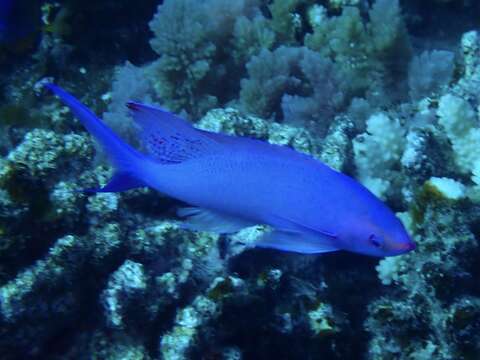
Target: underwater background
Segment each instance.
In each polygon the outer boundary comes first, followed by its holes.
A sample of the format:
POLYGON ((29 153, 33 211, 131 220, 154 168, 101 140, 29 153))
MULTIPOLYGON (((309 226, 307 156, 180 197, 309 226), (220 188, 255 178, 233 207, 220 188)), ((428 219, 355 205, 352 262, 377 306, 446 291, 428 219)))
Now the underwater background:
POLYGON ((0 6, 0 359, 438 359, 453 360, 480 359, 480 4, 479 0, 218 0, 66 1, 2 0, 0 6), (360 181, 394 210, 416 242, 417 250, 404 255, 381 259, 343 252, 310 256, 242 246, 261 236, 262 227, 252 227, 230 236, 181 230, 175 213, 180 203, 147 188, 118 193, 83 194, 79 190, 105 184, 113 173, 102 152, 68 110, 42 88, 41 81, 54 81, 77 96, 122 137, 137 146, 136 129, 124 105, 129 99, 159 105, 184 116, 203 129, 266 140, 305 152, 360 181))

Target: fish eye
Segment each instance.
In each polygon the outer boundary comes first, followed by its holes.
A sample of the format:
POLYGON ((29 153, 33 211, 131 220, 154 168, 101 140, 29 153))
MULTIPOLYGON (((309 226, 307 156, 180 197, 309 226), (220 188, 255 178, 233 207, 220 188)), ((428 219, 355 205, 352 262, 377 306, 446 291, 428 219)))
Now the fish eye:
POLYGON ((376 248, 381 248, 384 246, 384 242, 382 238, 375 235, 376 234, 371 234, 369 238, 369 242, 376 248))

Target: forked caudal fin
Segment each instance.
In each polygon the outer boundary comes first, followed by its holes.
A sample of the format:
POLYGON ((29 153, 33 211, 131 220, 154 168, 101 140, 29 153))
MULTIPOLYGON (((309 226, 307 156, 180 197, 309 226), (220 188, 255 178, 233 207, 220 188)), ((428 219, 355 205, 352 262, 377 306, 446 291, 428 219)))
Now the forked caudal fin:
POLYGON ((73 96, 61 88, 53 84, 49 83, 44 86, 60 98, 62 102, 70 108, 73 113, 85 127, 89 132, 102 146, 115 167, 116 171, 110 182, 102 188, 85 190, 88 192, 111 192, 122 191, 138 187, 145 186, 138 176, 138 171, 142 162, 146 160, 145 156, 133 148, 121 139, 107 126, 89 109, 73 96))

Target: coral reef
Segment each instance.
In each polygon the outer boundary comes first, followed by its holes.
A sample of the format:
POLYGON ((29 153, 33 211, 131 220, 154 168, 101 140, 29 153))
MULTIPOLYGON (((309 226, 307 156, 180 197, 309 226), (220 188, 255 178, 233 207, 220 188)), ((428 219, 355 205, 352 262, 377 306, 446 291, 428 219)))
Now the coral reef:
POLYGON ((480 324, 479 309, 473 304, 478 304, 479 298, 478 289, 470 282, 476 277, 475 260, 480 255, 479 243, 472 231, 472 224, 478 221, 478 205, 461 204, 461 199, 450 191, 448 197, 439 191, 437 186, 427 182, 419 196, 419 201, 423 206, 415 215, 418 219, 410 219, 410 228, 416 235, 418 250, 414 255, 382 260, 378 266, 379 276, 384 284, 397 287, 391 294, 384 296, 370 304, 369 309, 370 315, 366 322, 366 327, 372 334, 369 349, 369 358, 380 359, 392 357, 410 359, 424 359, 428 357, 438 359, 473 359, 478 351, 478 328, 480 324), (466 321, 456 321, 460 317, 466 321))
POLYGON ((479 3, 465 1, 261 0, 183 0, 149 1, 133 6, 125 1, 105 1, 93 4, 73 0, 62 3, 46 1, 40 6, 42 28, 33 32, 38 39, 17 54, 0 46, 0 252, 0 351, 3 359, 306 359, 476 359, 480 351, 480 291, 478 287, 480 244, 480 42, 479 3), (41 92, 41 78, 58 81, 101 116, 122 138, 142 149, 125 103, 129 99, 159 105, 186 116, 200 129, 254 138, 296 148, 357 179, 385 201, 403 222, 418 245, 416 250, 406 255, 378 260, 340 252, 319 256, 304 256, 252 248, 256 240, 267 230, 262 224, 228 235, 189 231, 180 226, 175 210, 183 205, 146 187, 120 193, 85 194, 79 190, 105 184, 113 173, 92 141, 67 110, 41 92))
MULTIPOLYGON (((470 179, 463 177, 475 171, 475 133, 479 115, 463 97, 458 96, 459 90, 468 91, 470 82, 475 80, 472 76, 478 69, 469 68, 468 51, 465 51, 463 78, 439 98, 437 111, 438 123, 427 125, 442 127, 442 133, 436 136, 447 136, 451 143, 450 149, 456 164, 450 164, 450 174, 456 178, 433 177, 426 181, 410 202, 411 206, 410 213, 403 213, 402 219, 416 238, 419 251, 407 256, 381 260, 377 268, 381 280, 385 285, 396 285, 395 291, 373 302, 369 307, 370 316, 366 321, 366 327, 372 334, 369 350, 369 358, 376 359, 388 357, 422 359, 426 358, 451 359, 473 359, 479 351, 477 329, 480 324, 477 307, 479 296, 478 290, 471 281, 478 275, 475 263, 480 251, 476 231, 478 224, 478 199, 475 195, 475 176, 470 179), (460 317, 466 321, 456 321, 460 317)), ((473 33, 466 33, 461 44, 473 33)))
POLYGON ((389 180, 398 176, 398 174, 391 174, 387 173, 400 159, 404 150, 404 141, 405 131, 397 119, 392 119, 383 113, 377 113, 368 118, 366 125, 366 133, 357 136, 353 141, 353 147, 355 158, 355 162, 359 178, 363 184, 379 197, 383 197, 390 185, 389 180))

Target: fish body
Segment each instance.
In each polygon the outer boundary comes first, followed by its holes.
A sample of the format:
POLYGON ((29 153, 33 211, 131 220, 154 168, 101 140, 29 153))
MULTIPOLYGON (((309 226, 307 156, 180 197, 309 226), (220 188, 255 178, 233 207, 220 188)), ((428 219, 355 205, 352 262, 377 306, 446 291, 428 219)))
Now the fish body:
POLYGON ((162 109, 133 102, 127 104, 141 130, 140 135, 148 154, 141 153, 124 142, 87 108, 62 89, 50 83, 48 88, 61 98, 105 149, 117 171, 108 185, 94 191, 119 191, 146 185, 193 206, 179 211, 179 215, 186 218, 185 224, 187 228, 228 233, 237 231, 244 227, 257 224, 268 224, 274 229, 258 241, 257 246, 301 253, 319 253, 342 250, 377 256, 388 256, 401 254, 414 249, 415 245, 400 222, 388 207, 363 186, 351 178, 306 155, 289 148, 243 137, 236 137, 199 130, 180 118, 162 109))

